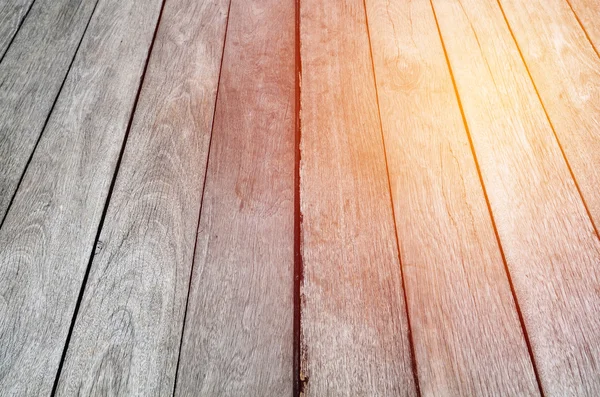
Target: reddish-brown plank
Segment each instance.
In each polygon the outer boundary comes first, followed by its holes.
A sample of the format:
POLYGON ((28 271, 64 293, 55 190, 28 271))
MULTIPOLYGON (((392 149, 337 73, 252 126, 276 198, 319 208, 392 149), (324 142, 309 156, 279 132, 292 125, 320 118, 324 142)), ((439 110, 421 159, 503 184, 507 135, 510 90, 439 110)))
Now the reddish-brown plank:
POLYGON ((230 12, 199 230, 176 389, 177 396, 292 396, 293 374, 294 195, 295 121, 295 0, 233 0, 230 12))

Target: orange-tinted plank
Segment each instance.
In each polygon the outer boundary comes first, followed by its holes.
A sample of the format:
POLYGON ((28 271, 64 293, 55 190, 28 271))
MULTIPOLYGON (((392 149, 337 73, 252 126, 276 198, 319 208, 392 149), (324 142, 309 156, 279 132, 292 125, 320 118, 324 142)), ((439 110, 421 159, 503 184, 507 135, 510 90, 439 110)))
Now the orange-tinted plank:
POLYGON ((378 116, 377 103, 363 0, 325 2, 317 0, 302 0, 300 4, 300 32, 302 64, 301 87, 301 136, 300 195, 302 218, 302 253, 304 269, 301 312, 301 378, 306 396, 344 395, 415 395, 406 312, 382 138, 378 116))
POLYGON ((490 204, 529 338, 544 394, 551 395, 598 395, 597 359, 600 347, 595 341, 600 338, 600 318, 595 314, 600 306, 598 291, 598 264, 600 260, 600 244, 544 111, 497 2, 472 0, 433 0, 434 7, 489 199, 490 204))
POLYGON ((498 244, 472 154, 429 0, 390 3, 384 0, 367 0, 367 7, 383 129, 385 137, 395 214, 420 386, 423 395, 539 395, 539 390, 498 244))

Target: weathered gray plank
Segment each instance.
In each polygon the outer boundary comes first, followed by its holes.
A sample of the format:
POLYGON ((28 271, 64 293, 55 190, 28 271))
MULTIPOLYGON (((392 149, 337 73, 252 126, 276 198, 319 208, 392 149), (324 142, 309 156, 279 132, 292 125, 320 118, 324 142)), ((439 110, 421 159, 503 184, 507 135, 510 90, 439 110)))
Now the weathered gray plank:
POLYGON ((0 144, 0 221, 4 218, 5 214, 53 104, 56 98, 91 15, 97 0, 37 0, 0 64, 0 144))
POLYGON ((303 0, 300 5, 302 73, 301 108, 301 158, 300 181, 304 278, 302 287, 301 374, 307 396, 344 395, 416 395, 411 362, 406 312, 382 138, 378 116, 376 97, 363 1, 324 2, 316 0, 303 0))
POLYGON ((429 0, 390 3, 385 0, 366 0, 382 122, 385 139, 400 250, 403 265, 420 388, 423 395, 471 396, 482 395, 540 395, 533 368, 468 140, 429 0))
POLYGON ((0 5, 0 60, 3 57, 9 45, 16 33, 32 4, 34 0, 4 0, 0 5))
POLYGON ((159 12, 160 0, 123 2, 119 0, 101 0, 53 112, 0 232, 0 294, 2 298, 0 321, 0 395, 50 395, 94 241, 137 91, 159 12))
POLYGON ((233 0, 231 7, 200 222, 198 240, 176 390, 179 396, 291 396, 293 383, 293 302, 294 216, 295 92, 295 0, 233 0))
POLYGON ((596 52, 600 54, 600 3, 596 0, 565 0, 571 7, 577 18, 583 27, 589 39, 593 44, 596 52))
POLYGON ((189 0, 166 2, 129 136, 72 335, 58 388, 59 395, 170 395, 173 390, 196 234, 198 217, 224 36, 228 1, 189 0))
POLYGON ((490 203, 529 337, 544 393, 548 395, 599 395, 600 391, 597 362, 600 356, 600 318, 596 315, 600 309, 599 282, 600 244, 518 51, 497 2, 472 0, 434 0, 433 2, 487 191, 490 203))

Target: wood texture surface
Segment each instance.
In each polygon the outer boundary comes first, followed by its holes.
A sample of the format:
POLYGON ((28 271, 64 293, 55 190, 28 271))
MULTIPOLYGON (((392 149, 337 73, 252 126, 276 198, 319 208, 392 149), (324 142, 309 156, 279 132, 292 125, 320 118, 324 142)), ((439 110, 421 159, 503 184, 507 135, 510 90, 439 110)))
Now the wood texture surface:
POLYGON ((596 226, 600 225, 600 197, 598 193, 600 180, 600 60, 584 33, 566 2, 559 0, 538 1, 505 0, 501 3, 537 89, 563 149, 588 208, 596 226))
POLYGON ((5 216, 7 209, 59 91, 97 0, 37 0, 0 64, 0 143, 0 222, 5 216))
POLYGON ((34 0, 4 0, 0 5, 0 60, 3 57, 8 47, 18 30, 24 18, 31 6, 34 0))
POLYGON ((166 1, 115 186, 97 246, 58 387, 58 395, 171 395, 173 390, 193 254, 202 189, 224 37, 228 1, 166 1))
POLYGON ((176 389, 178 396, 291 396, 293 382, 293 298, 295 113, 295 0, 234 0, 231 6, 200 222, 198 239, 176 389))
POLYGON ((0 318, 0 395, 49 395, 55 378, 94 241, 133 105, 157 19, 161 2, 101 0, 47 126, 0 232, 0 293, 3 297, 0 318))
POLYGON ((596 0, 565 0, 569 5, 584 29, 587 35, 593 44, 596 52, 600 55, 600 3, 596 0))
POLYGON ((344 395, 415 395, 406 313, 397 244, 380 127, 364 7, 362 0, 326 3, 314 0, 305 0, 300 3, 300 32, 302 64, 301 93, 301 161, 300 176, 304 278, 302 286, 301 375, 307 396, 344 395))
POLYGON ((433 0, 434 6, 473 142, 492 210, 532 347, 544 394, 549 395, 598 395, 600 391, 597 365, 600 347, 596 342, 600 336, 600 320, 596 314, 600 308, 600 298, 598 294, 598 264, 600 260, 600 245, 556 140, 504 19, 498 3, 473 0, 433 0))
POLYGON ((426 0, 390 3, 385 0, 367 0, 368 18, 396 219, 421 392, 425 396, 540 395, 535 375, 486 203, 448 69, 430 2, 426 0))

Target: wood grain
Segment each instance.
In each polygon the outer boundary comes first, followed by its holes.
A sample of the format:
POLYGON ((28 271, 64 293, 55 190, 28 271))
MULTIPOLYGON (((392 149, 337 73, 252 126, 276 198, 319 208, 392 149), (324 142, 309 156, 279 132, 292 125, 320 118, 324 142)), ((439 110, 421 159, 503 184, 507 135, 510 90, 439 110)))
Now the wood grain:
POLYGON ((18 184, 56 98, 94 8, 97 0, 39 0, 34 3, 33 7, 0 64, 0 109, 4 109, 0 114, 0 222, 4 218, 10 202, 17 188, 18 184))
POLYGON ((540 395, 535 375, 474 161, 444 55, 431 6, 428 0, 390 3, 384 0, 367 0, 368 18, 391 183, 401 257, 403 265, 421 393, 434 396, 519 395, 540 395))
POLYGON ((195 239, 224 36, 228 1, 166 1, 126 146, 93 260, 58 387, 58 395, 171 395, 173 390, 195 239))
POLYGON ((93 248, 98 226, 127 127, 160 8, 160 2, 103 0, 99 4, 64 87, 0 232, 0 303, 0 395, 49 395, 52 389, 86 268, 93 248))
POLYGON ((314 0, 305 0, 300 3, 302 73, 301 96, 301 169, 302 252, 304 268, 304 278, 302 286, 301 375, 307 396, 344 395, 416 395, 412 369, 406 312, 382 138, 379 121, 364 7, 362 0, 326 3, 314 0))
POLYGON ((565 0, 532 1, 508 0, 501 3, 546 110, 577 181, 581 192, 596 226, 600 225, 600 197, 597 190, 600 185, 600 141, 598 132, 600 131, 600 60, 571 11, 565 0))
POLYGON ((598 364, 600 347, 596 342, 600 337, 600 320, 596 314, 600 308, 600 297, 598 293, 598 265, 600 261, 600 244, 523 63, 497 3, 472 0, 433 0, 434 7, 462 103, 501 242, 528 333, 544 395, 599 395, 598 364))
POLYGON ((184 333, 176 392, 179 396, 292 396, 293 374, 294 194, 295 124, 295 0, 253 0, 232 2, 214 124, 189 302, 184 333))
POLYGON ((565 0, 570 6, 584 29, 591 42, 593 43, 596 52, 600 57, 600 24, 599 20, 600 14, 600 2, 593 0, 565 0))
POLYGON ((4 0, 0 5, 0 60, 2 59, 9 45, 13 39, 32 4, 34 0, 4 0))

